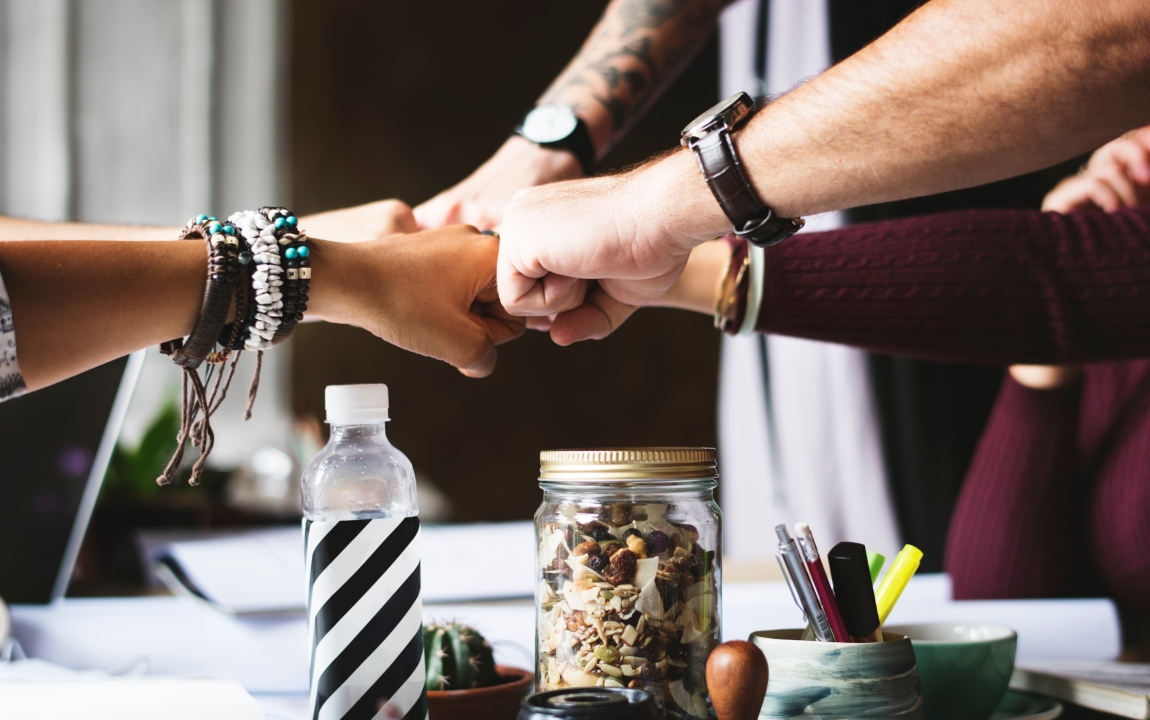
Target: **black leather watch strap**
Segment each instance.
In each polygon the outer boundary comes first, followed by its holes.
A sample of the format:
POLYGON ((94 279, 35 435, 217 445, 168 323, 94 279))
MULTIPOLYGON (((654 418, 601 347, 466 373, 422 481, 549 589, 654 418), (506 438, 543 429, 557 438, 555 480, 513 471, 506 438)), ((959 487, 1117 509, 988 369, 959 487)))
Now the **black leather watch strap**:
POLYGON ((729 130, 722 129, 690 142, 690 146, 694 151, 702 172, 714 196, 733 225, 737 236, 761 247, 773 245, 787 238, 803 227, 805 221, 779 217, 757 196, 742 167, 729 130))

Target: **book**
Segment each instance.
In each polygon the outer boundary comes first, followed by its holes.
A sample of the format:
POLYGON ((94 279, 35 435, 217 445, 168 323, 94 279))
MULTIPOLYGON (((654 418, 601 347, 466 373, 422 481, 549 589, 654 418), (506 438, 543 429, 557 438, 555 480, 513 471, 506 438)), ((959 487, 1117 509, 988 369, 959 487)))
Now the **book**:
POLYGON ((1131 663, 1096 661, 1027 661, 1017 663, 1009 687, 1049 696, 1095 710, 1138 720, 1150 720, 1150 663, 1131 663))

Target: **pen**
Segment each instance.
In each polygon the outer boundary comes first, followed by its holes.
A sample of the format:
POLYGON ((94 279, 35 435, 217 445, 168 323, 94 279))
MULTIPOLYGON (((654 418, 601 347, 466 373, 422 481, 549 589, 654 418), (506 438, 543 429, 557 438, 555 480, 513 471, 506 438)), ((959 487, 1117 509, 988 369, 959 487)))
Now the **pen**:
POLYGON ((834 583, 834 590, 850 639, 855 642, 882 642, 882 636, 873 587, 871 582, 865 547, 860 543, 840 542, 827 554, 834 583))
POLYGON ((872 584, 876 581, 884 563, 885 563, 885 557, 878 553, 867 549, 867 557, 872 584))
POLYGON ((880 623, 884 623, 890 614, 909 581, 918 568, 923 555, 922 551, 912 545, 907 544, 898 554, 881 582, 875 591, 880 623))
POLYGON ((835 637, 809 578, 798 548, 789 533, 785 524, 780 524, 775 528, 779 543, 777 555, 785 565, 793 591, 796 593, 796 598, 811 624, 817 639, 821 641, 834 642, 835 637))
POLYGON ((830 627, 837 641, 846 642, 849 636, 844 622, 824 567, 819 556, 817 546, 807 523, 801 522, 795 524, 795 535, 809 571, 812 582, 817 593, 830 627))

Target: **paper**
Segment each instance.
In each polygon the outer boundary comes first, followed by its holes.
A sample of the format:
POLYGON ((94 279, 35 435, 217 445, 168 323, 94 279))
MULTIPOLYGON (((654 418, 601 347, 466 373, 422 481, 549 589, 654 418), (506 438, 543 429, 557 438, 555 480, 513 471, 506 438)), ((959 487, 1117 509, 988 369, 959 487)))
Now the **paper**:
POLYGON ((0 683, 0 718, 34 718, 38 720, 152 720, 159 718, 166 720, 262 720, 265 716, 258 703, 236 682, 200 679, 139 678, 106 678, 13 682, 0 683))
MULTIPOLYGON (((170 543, 158 549, 155 556, 164 564, 158 574, 173 591, 191 593, 208 600, 227 611, 237 614, 303 612, 306 605, 302 536, 299 526, 257 531, 221 538, 170 543)), ((534 597, 534 530, 531 521, 517 522, 462 525, 425 525, 422 529, 422 596, 425 603, 534 597)))

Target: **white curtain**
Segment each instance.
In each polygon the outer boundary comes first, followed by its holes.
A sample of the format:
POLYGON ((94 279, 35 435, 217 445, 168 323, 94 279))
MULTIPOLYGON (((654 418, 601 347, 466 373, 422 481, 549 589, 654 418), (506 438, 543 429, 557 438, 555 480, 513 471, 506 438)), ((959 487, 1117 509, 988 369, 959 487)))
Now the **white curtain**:
MULTIPOLYGON (((220 215, 239 208, 287 202, 283 61, 286 2, 275 0, 0 0, 0 212, 28 218, 177 226, 199 212, 220 215)), ((266 354, 258 401, 252 422, 242 423, 245 378, 251 375, 251 357, 240 365, 235 388, 213 420, 218 440, 212 463, 232 466, 262 445, 286 447, 292 428, 287 388, 290 353, 282 348, 266 354)), ((155 352, 149 354, 122 433, 127 443, 136 443, 163 403, 174 399, 180 379, 170 360, 155 352)))
MULTIPOLYGON (((865 353, 851 348, 779 336, 724 337, 720 373, 719 430, 726 554, 741 559, 766 558, 774 554, 773 526, 778 523, 809 522, 824 550, 848 538, 890 556, 901 547, 883 459, 875 402, 868 378, 865 353)), ((786 91, 831 65, 827 0, 771 0, 767 65, 767 90, 772 94, 786 91)), ((721 21, 721 83, 723 97, 755 87, 755 38, 759 1, 742 0, 728 8, 721 21)), ((839 215, 831 213, 810 218, 804 232, 830 229, 841 225, 839 215)))

